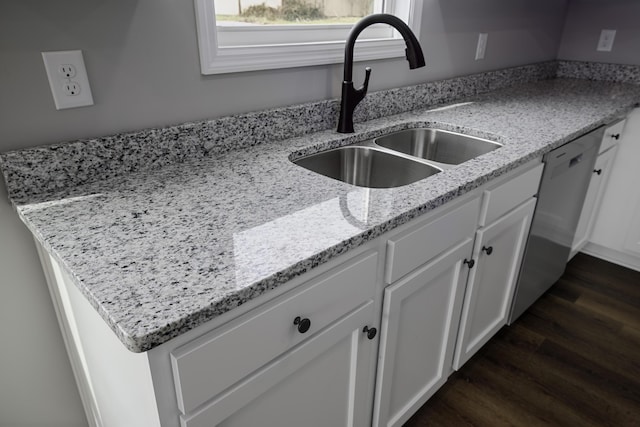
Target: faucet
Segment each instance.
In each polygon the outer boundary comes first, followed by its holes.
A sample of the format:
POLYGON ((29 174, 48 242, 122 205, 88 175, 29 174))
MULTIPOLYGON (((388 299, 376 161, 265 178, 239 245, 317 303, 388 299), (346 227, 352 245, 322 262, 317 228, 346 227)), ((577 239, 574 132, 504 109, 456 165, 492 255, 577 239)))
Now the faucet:
POLYGON ((344 78, 342 84, 342 91, 341 108, 337 132, 343 133, 353 133, 353 113, 355 108, 364 97, 367 92, 371 69, 370 67, 366 67, 366 74, 363 86, 359 89, 355 89, 352 81, 353 69, 353 52, 356 39, 361 32, 367 27, 373 24, 380 23, 384 23, 392 26, 398 30, 402 36, 406 44, 406 57, 409 63, 410 69, 420 68, 424 66, 425 62, 422 50, 417 39, 411 30, 402 20, 395 16, 388 14, 374 14, 366 17, 359 21, 352 29, 346 42, 345 50, 344 71, 344 78))

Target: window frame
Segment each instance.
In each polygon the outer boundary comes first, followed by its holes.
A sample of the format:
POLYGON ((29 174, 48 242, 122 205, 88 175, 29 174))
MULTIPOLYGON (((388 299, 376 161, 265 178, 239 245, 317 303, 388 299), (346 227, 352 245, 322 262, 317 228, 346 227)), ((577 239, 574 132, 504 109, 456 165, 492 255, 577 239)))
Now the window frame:
MULTIPOLYGON (((320 41, 297 43, 258 45, 218 46, 219 37, 216 24, 214 0, 194 0, 195 4, 196 18, 201 70, 204 75, 229 73, 341 63, 344 59, 344 40, 335 40, 336 36, 332 36, 333 41, 320 41)), ((398 32, 382 30, 387 37, 358 40, 354 56, 355 61, 382 59, 404 56, 404 42, 398 32)), ((422 15, 422 0, 385 0, 385 13, 392 13, 404 20, 419 38, 420 32, 420 19, 422 15)), ((313 31, 313 28, 293 25, 272 27, 266 31, 280 30, 285 31, 313 31)), ((339 26, 332 26, 348 34, 348 30, 353 25, 339 26)), ((377 33, 373 33, 373 37, 379 37, 381 33, 379 29, 377 33)), ((260 31, 253 27, 250 32, 260 31)))

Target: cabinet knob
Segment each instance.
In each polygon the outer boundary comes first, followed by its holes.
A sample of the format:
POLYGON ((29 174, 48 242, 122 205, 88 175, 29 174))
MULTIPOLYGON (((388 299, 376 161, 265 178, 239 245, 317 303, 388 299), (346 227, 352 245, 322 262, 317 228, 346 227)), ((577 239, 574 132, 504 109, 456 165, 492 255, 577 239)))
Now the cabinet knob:
POLYGON ((493 251, 493 247, 491 246, 488 247, 484 246, 483 245, 482 249, 487 255, 491 255, 493 251))
POLYGON ((307 318, 302 318, 299 316, 294 319, 294 320, 293 324, 297 326, 297 328, 298 332, 302 333, 306 333, 309 329, 311 324, 310 320, 307 318))
POLYGON ((467 260, 466 258, 463 262, 463 263, 468 265, 469 269, 473 268, 475 264, 475 262, 473 259, 467 260))
POLYGON ((618 140, 620 138, 620 134, 619 133, 617 134, 613 134, 612 133, 611 138, 618 140))
POLYGON ((363 329, 363 334, 364 332, 369 340, 373 340, 375 337, 377 333, 377 329, 375 328, 370 328, 367 326, 366 325, 363 329))
POLYGON ((601 175, 602 171, 602 169, 599 169, 592 171, 598 175, 601 175))

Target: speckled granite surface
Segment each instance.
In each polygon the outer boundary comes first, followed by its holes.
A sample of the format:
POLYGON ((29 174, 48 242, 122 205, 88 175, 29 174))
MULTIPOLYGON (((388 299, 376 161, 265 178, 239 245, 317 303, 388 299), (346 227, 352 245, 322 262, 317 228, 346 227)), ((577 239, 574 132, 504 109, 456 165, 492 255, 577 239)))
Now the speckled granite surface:
POLYGON ((480 95, 443 108, 419 110, 356 124, 356 135, 340 135, 331 130, 205 157, 196 157, 152 171, 133 173, 15 200, 19 214, 43 246, 56 257, 123 343, 132 351, 146 351, 225 312, 306 271, 424 213, 624 113, 640 101, 640 87, 622 84, 559 79, 528 83, 480 95), (362 189, 324 177, 292 164, 288 158, 373 137, 388 131, 421 126, 433 126, 498 139, 506 145, 500 149, 416 183, 393 189, 362 189))
MULTIPOLYGON (((3 153, 0 162, 5 161, 3 169, 10 197, 17 201, 28 200, 39 194, 124 175, 137 171, 154 170, 175 163, 217 155, 236 149, 286 139, 336 127, 340 100, 328 100, 168 127, 77 141, 3 153)), ((545 62, 406 87, 370 93, 355 111, 354 121, 360 122, 409 111, 516 84, 550 78, 555 76, 557 65, 554 61, 545 62)))
POLYGON ((629 65, 573 61, 566 61, 562 60, 558 62, 557 77, 564 78, 572 78, 633 84, 640 85, 640 66, 634 65, 629 65))

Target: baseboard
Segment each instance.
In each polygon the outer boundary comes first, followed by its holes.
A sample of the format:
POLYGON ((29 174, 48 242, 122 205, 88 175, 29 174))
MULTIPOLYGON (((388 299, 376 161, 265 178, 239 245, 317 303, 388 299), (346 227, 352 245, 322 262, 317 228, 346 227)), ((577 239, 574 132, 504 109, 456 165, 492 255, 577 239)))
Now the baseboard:
POLYGON ((627 253, 618 251, 593 243, 589 242, 581 249, 581 252, 630 269, 640 272, 640 258, 627 253))

